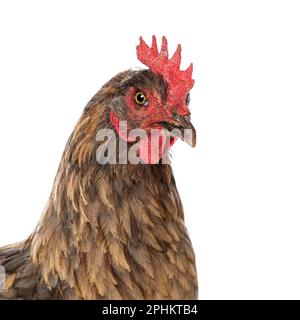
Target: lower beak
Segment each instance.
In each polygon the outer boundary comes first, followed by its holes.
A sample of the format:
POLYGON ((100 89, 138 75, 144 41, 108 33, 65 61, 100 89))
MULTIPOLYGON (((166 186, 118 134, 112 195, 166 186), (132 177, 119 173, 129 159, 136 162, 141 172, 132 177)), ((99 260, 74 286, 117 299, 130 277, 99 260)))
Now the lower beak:
POLYGON ((194 147, 196 146, 196 131, 194 127, 190 121, 189 117, 183 117, 179 116, 176 120, 169 121, 165 121, 161 122, 165 129, 167 129, 170 135, 176 137, 178 137, 191 146, 194 147))

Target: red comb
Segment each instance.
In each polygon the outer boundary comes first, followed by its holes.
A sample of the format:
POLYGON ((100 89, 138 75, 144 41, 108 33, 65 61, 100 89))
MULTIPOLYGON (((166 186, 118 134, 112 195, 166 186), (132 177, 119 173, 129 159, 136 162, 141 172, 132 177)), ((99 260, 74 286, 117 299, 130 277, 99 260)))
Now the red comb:
MULTIPOLYGON (((192 64, 184 71, 180 70, 181 56, 181 45, 179 45, 173 55, 169 60, 168 51, 168 46, 166 37, 162 36, 162 43, 160 52, 158 52, 156 37, 152 35, 152 44, 150 48, 140 36, 140 43, 137 47, 137 56, 139 60, 150 68, 152 72, 159 74, 163 77, 168 84, 169 90, 167 105, 176 104, 180 98, 185 97, 194 84, 194 80, 192 78, 193 65, 192 64)), ((181 110, 183 114, 187 110, 182 110, 181 110)), ((184 106, 179 106, 182 108, 184 106)))

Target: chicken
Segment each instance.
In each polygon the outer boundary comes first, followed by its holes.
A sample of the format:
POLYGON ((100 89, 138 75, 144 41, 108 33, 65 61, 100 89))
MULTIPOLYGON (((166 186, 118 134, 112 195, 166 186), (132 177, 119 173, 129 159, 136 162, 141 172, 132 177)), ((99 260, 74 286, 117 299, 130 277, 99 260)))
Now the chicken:
POLYGON ((194 251, 185 225, 183 208, 176 186, 170 163, 162 161, 179 136, 194 147, 196 140, 196 132, 190 121, 189 92, 193 86, 192 65, 185 71, 180 71, 181 49, 180 44, 171 59, 168 55, 167 39, 163 37, 160 52, 157 48, 156 39, 153 35, 151 48, 141 38, 137 50, 137 57, 148 69, 124 71, 115 76, 101 88, 86 106, 66 145, 48 202, 36 229, 25 241, 0 248, 0 262, 6 273, 4 290, 0 290, 0 299, 182 299, 197 299, 197 278, 194 251), (111 146, 116 146, 116 151, 120 151, 123 143, 126 157, 140 160, 124 163, 124 152, 111 154, 111 146), (115 134, 115 140, 109 135, 102 140, 98 130, 115 134), (156 147, 152 148, 155 137, 150 134, 155 128, 158 133, 156 147), (131 134, 137 128, 147 133, 138 137, 131 134), (126 120, 127 128, 123 130, 120 124, 126 120), (187 137, 182 136, 183 131, 191 132, 187 137))

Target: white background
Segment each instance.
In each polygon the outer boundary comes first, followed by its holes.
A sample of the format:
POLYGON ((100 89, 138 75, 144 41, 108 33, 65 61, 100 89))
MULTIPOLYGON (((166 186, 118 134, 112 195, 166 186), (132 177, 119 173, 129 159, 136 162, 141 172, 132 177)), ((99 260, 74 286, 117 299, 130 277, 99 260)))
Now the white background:
POLYGON ((149 42, 152 34, 168 36, 171 51, 181 42, 183 49, 183 67, 194 61, 196 85, 191 94, 192 119, 198 132, 198 144, 195 150, 179 141, 173 148, 173 164, 179 190, 184 204, 187 224, 197 256, 201 299, 245 299, 300 298, 300 53, 300 10, 298 1, 188 1, 24 1, 0 1, 0 136, 1 146, 0 169, 0 245, 22 240, 33 230, 47 200, 65 143, 86 103, 101 86, 119 71, 142 66, 136 59, 135 47, 141 34, 149 42))

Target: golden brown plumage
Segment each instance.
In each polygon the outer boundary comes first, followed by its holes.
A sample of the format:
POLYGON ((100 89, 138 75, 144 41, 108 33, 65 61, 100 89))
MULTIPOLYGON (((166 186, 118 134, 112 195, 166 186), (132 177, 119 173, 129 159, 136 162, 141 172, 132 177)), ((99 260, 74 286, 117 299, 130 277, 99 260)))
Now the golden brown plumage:
POLYGON ((128 87, 142 82, 163 95, 167 93, 167 84, 158 76, 147 70, 123 72, 107 83, 93 98, 86 107, 67 143, 47 205, 36 229, 26 241, 0 249, 0 264, 7 270, 6 289, 0 292, 1 298, 34 299, 197 299, 197 279, 194 252, 184 222, 183 209, 170 165, 158 163, 153 165, 137 164, 110 164, 100 165, 96 159, 96 152, 101 142, 97 142, 95 138, 100 128, 114 128, 108 115, 112 109, 121 117, 126 107, 122 98, 128 87), (113 101, 118 100, 122 101, 122 109, 115 110, 113 101))

